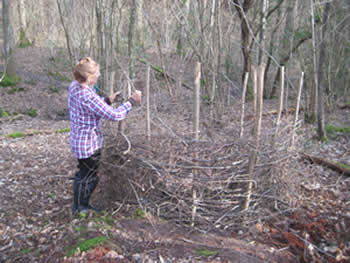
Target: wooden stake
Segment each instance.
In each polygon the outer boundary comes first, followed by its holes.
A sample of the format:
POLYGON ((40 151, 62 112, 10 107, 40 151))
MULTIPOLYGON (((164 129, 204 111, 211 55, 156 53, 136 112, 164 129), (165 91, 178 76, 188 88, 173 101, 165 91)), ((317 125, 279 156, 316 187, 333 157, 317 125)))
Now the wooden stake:
POLYGON ((290 147, 292 150, 294 147, 295 133, 298 119, 298 115, 300 106, 301 94, 303 86, 304 76, 304 72, 302 72, 298 93, 296 109, 295 113, 295 117, 293 126, 291 142, 290 147))
POLYGON ((258 82, 257 95, 257 113, 256 115, 257 117, 255 129, 256 133, 256 142, 255 149, 251 152, 248 167, 249 181, 246 194, 247 196, 244 206, 244 210, 247 210, 251 201, 252 188, 253 186, 252 176, 254 169, 255 166, 257 162, 259 149, 260 145, 261 123, 262 123, 263 100, 264 78, 265 69, 265 65, 263 64, 259 66, 258 82))
POLYGON ((283 65, 281 68, 281 86, 279 98, 279 104, 277 117, 276 122, 276 133, 277 133, 279 128, 281 116, 282 111, 283 107, 284 91, 284 86, 285 68, 283 65))
POLYGON ((146 92, 146 113, 147 131, 147 135, 148 141, 151 141, 151 129, 150 112, 150 66, 148 63, 147 68, 147 75, 146 92))
POLYGON ((242 96, 241 116, 240 129, 240 138, 243 137, 244 129, 244 120, 245 104, 245 100, 247 88, 248 80, 249 76, 249 72, 246 72, 244 80, 242 96))
MULTIPOLYGON (((195 70, 194 83, 195 87, 194 94, 194 133, 195 141, 199 141, 199 132, 200 110, 200 88, 201 68, 201 64, 198 62, 196 65, 195 70)), ((192 196, 193 200, 192 211, 191 226, 193 227, 195 223, 195 219, 196 215, 198 199, 197 201, 197 191, 195 187, 195 179, 197 172, 194 168, 192 174, 192 196)), ((194 158, 196 161, 197 157, 197 154, 198 153, 194 152, 194 158)))
POLYGON ((201 69, 201 65, 199 62, 196 64, 195 71, 195 78, 194 85, 195 83, 194 102, 194 129, 195 139, 196 141, 199 140, 199 131, 200 111, 200 89, 201 69))
POLYGON ((253 110, 254 110, 254 114, 256 114, 257 110, 257 88, 258 82, 257 77, 258 79, 257 74, 257 70, 256 66, 252 66, 253 80, 253 100, 254 104, 252 105, 254 105, 253 110))
POLYGON ((285 69, 283 65, 281 68, 281 85, 279 97, 279 104, 277 112, 276 127, 275 133, 272 140, 272 144, 274 147, 275 143, 275 138, 277 137, 279 130, 281 116, 283 107, 284 91, 284 77, 285 69))

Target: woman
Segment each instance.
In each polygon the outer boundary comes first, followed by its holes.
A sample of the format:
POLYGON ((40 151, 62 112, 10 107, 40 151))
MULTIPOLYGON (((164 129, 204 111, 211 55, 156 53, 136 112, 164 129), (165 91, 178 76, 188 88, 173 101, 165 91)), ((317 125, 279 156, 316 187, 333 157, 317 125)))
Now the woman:
POLYGON ((70 116, 70 147, 73 154, 78 160, 78 165, 79 171, 75 174, 73 186, 74 197, 73 198, 72 212, 87 213, 89 209, 96 210, 88 203, 91 195, 98 183, 99 179, 97 173, 101 157, 101 149, 103 145, 103 138, 100 119, 104 119, 114 121, 119 121, 125 119, 127 115, 135 105, 141 103, 141 92, 137 91, 125 102, 116 109, 110 106, 119 94, 118 91, 109 97, 103 98, 98 95, 93 87, 97 82, 100 75, 99 66, 93 59, 87 57, 80 60, 74 71, 74 76, 75 80, 70 84, 69 89, 68 105, 70 116))

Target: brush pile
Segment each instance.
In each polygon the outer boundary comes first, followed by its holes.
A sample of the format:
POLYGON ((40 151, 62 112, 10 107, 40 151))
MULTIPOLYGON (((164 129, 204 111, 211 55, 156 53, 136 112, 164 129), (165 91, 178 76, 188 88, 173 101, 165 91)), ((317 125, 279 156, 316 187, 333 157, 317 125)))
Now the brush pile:
MULTIPOLYGON (((117 124, 108 124, 107 130, 110 135, 106 140, 102 167, 105 180, 102 200, 105 206, 117 209, 124 205, 135 205, 149 213, 182 224, 194 224, 208 231, 214 228, 226 229, 241 225, 248 213, 253 217, 253 221, 268 213, 260 211, 272 205, 281 209, 290 209, 288 201, 284 201, 281 192, 287 187, 283 181, 281 174, 286 167, 282 168, 291 158, 290 154, 285 150, 282 142, 281 146, 283 151, 277 153, 272 150, 271 141, 271 133, 266 128, 261 149, 258 155, 258 164, 254 170, 254 174, 247 174, 247 169, 251 152, 254 148, 254 136, 248 135, 243 138, 239 138, 239 122, 227 114, 222 114, 228 119, 202 122, 201 137, 197 142, 191 136, 191 117, 182 114, 182 121, 171 120, 164 115, 158 114, 152 120, 153 133, 149 141, 145 135, 141 120, 129 122, 138 123, 138 127, 127 127, 123 134, 117 132, 117 124), (249 182, 253 187, 249 209, 244 209, 247 196, 249 182), (281 182, 278 186, 272 182, 281 182)), ((255 122, 250 121, 246 125, 245 129, 250 132, 255 122)), ((271 120, 267 120, 265 128, 272 124, 271 120)), ((171 111, 176 111, 175 103, 171 111)))

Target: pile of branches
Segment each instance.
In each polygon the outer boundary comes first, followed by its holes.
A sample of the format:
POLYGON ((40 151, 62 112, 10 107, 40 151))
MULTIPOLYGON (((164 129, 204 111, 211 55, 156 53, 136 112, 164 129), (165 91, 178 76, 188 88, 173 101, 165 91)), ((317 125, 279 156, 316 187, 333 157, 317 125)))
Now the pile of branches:
MULTIPOLYGON (((103 192, 105 205, 117 209, 126 204, 133 204, 141 207, 144 211, 181 224, 195 224, 208 231, 218 227, 226 229, 239 224, 247 213, 254 213, 260 207, 258 203, 267 200, 258 194, 257 184, 269 184, 270 180, 266 181, 265 175, 271 177, 266 169, 258 168, 256 177, 264 183, 258 182, 246 173, 249 160, 249 153, 251 146, 249 142, 235 139, 234 141, 196 141, 167 134, 155 136, 149 141, 142 139, 133 138, 131 149, 128 141, 123 136, 119 136, 104 149, 103 173, 108 175, 104 184, 106 188, 103 192), (253 200, 249 209, 244 209, 244 204, 247 198, 248 183, 253 183, 254 189, 253 200)), ((259 157, 261 163, 268 162, 273 156, 262 152, 259 157)))

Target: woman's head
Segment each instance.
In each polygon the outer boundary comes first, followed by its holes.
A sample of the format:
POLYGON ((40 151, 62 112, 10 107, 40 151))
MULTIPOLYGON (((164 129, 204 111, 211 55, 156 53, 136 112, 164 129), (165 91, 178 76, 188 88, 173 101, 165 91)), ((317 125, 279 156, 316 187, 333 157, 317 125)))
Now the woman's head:
POLYGON ((86 84, 91 85, 96 83, 99 76, 100 76, 99 67, 98 63, 96 63, 93 59, 89 57, 85 57, 85 58, 80 59, 79 64, 75 67, 74 74, 75 79, 79 82, 82 83, 86 84))

